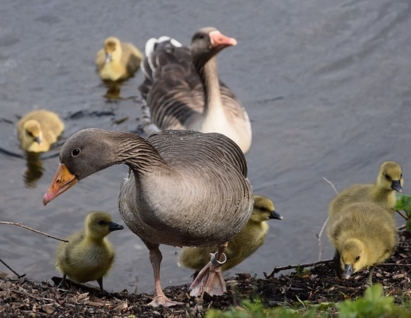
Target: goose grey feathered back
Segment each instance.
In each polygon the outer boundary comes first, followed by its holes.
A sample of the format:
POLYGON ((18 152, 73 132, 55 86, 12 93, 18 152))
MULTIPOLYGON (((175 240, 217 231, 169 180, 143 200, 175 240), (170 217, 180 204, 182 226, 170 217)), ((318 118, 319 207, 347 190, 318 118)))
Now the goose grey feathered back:
MULTIPOLYGON (((146 78, 139 88, 150 109, 152 123, 162 130, 171 129, 190 129, 208 132, 201 129, 202 122, 207 114, 205 112, 205 93, 207 89, 205 82, 205 70, 204 65, 209 62, 215 64, 215 51, 212 55, 206 51, 200 53, 194 58, 190 48, 175 46, 172 38, 155 44, 152 52, 143 61, 141 67, 146 78)), ((228 122, 237 130, 241 140, 242 134, 251 139, 251 128, 248 116, 240 102, 229 88, 218 79, 215 66, 215 71, 208 73, 209 78, 219 83, 220 96, 228 122)), ((210 131, 223 133, 217 126, 210 131)), ((215 28, 203 28, 209 31, 215 28)), ((242 150, 248 150, 249 146, 242 150)))
POLYGON ((230 139, 223 135, 215 133, 206 134, 190 131, 165 131, 151 137, 147 140, 156 150, 161 158, 167 163, 163 166, 159 165, 148 171, 139 172, 129 163, 132 173, 123 181, 119 197, 119 210, 128 227, 145 241, 158 244, 165 244, 177 246, 204 246, 224 242, 241 230, 247 222, 251 214, 253 206, 253 197, 250 183, 246 177, 247 169, 245 158, 240 148, 230 139))

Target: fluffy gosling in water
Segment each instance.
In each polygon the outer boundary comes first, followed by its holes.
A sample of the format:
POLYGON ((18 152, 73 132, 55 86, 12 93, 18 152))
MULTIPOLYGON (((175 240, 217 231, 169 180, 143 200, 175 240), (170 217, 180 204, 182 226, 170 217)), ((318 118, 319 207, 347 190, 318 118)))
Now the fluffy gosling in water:
POLYGON ((372 276, 374 265, 384 262, 394 252, 397 242, 396 230, 394 218, 388 213, 384 213, 384 209, 379 205, 372 202, 362 202, 350 204, 343 208, 339 214, 334 214, 330 216, 327 226, 327 233, 330 241, 336 249, 334 260, 338 276, 347 279, 354 273, 365 267, 372 266, 367 282, 370 286, 372 283, 372 276))
POLYGON ((98 51, 95 61, 96 69, 100 77, 104 81, 116 82, 125 80, 133 76, 135 72, 139 69, 141 60, 143 59, 143 55, 133 44, 120 42, 119 38, 109 37, 104 41, 104 48, 98 51))
POLYGON ((329 215, 336 215, 350 203, 361 202, 374 202, 393 215, 396 202, 395 191, 402 192, 403 179, 401 166, 397 163, 393 161, 386 161, 381 164, 377 179, 374 184, 355 184, 340 192, 330 203, 328 211, 329 215))
POLYGON ((18 135, 20 141, 20 145, 23 150, 30 152, 45 152, 49 150, 52 144, 56 142, 58 138, 64 130, 64 124, 56 113, 46 110, 41 109, 30 112, 20 119, 17 125, 18 135))
MULTIPOLYGON (((228 246, 225 251, 227 261, 220 267, 224 271, 230 269, 239 264, 257 250, 264 242, 269 227, 266 221, 270 219, 276 219, 281 220, 284 218, 276 212, 272 201, 266 197, 257 195, 254 198, 254 208, 249 220, 243 229, 228 241, 228 246)), ((196 270, 195 276, 210 260, 210 254, 217 252, 218 246, 211 246, 209 247, 184 247, 180 255, 179 260, 180 265, 184 267, 196 270)))
POLYGON ((109 213, 95 211, 88 214, 85 221, 84 230, 76 232, 67 237, 68 243, 62 242, 58 245, 56 253, 56 267, 63 275, 63 279, 60 285, 65 283, 66 275, 75 282, 80 283, 96 280, 100 287, 102 293, 104 293, 103 286, 103 278, 108 272, 112 266, 115 256, 115 251, 113 246, 105 237, 113 231, 122 230, 124 227, 113 222, 109 213))

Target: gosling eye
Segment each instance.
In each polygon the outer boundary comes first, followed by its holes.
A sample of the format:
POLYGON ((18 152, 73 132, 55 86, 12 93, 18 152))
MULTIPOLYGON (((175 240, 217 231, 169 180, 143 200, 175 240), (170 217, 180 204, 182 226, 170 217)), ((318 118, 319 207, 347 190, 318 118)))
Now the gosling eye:
POLYGON ((355 260, 356 262, 360 260, 360 256, 357 256, 355 260))
POLYGON ((81 149, 76 148, 72 150, 72 156, 74 157, 79 155, 81 151, 79 150, 81 149))
POLYGON ((99 223, 97 224, 101 225, 105 225, 107 223, 103 220, 101 220, 97 222, 99 223))
POLYGON ((29 131, 27 131, 28 136, 33 137, 34 137, 33 133, 29 131))
POLYGON ((260 210, 261 212, 265 212, 268 210, 264 207, 261 207, 260 210))
POLYGON ((385 178, 388 180, 390 180, 391 179, 389 175, 387 174, 385 174, 385 178))

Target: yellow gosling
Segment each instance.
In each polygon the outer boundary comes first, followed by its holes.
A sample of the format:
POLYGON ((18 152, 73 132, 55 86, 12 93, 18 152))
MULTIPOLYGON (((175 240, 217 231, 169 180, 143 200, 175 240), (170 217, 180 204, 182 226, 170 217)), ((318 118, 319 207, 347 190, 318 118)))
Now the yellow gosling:
POLYGON ((84 230, 76 232, 67 237, 68 243, 62 242, 58 245, 56 253, 56 268, 64 275, 61 284, 65 284, 66 275, 75 282, 82 283, 96 280, 100 287, 102 293, 104 292, 103 287, 103 278, 109 271, 113 264, 115 256, 115 251, 113 246, 105 237, 113 231, 122 230, 123 226, 113 222, 109 213, 95 211, 97 212, 90 212, 87 216, 85 222, 84 230))
POLYGON ((97 52, 95 61, 96 69, 100 77, 103 81, 116 82, 125 80, 133 76, 135 72, 139 69, 141 60, 144 58, 142 54, 132 43, 122 43, 118 38, 110 37, 104 41, 104 48, 97 52))
POLYGON ((393 161, 385 161, 380 167, 379 173, 375 183, 373 184, 355 184, 339 193, 331 202, 329 206, 328 213, 331 216, 337 214, 349 204, 357 202, 374 202, 393 215, 395 206, 396 204, 395 191, 402 192, 403 181, 402 170, 401 166, 397 163, 393 161))
POLYGON ((20 145, 23 150, 30 152, 45 152, 49 150, 52 144, 56 142, 58 138, 64 130, 64 124, 56 113, 41 109, 39 110, 35 110, 25 115, 17 124, 18 136, 20 140, 20 145))
MULTIPOLYGON (((336 249, 334 260, 336 267, 338 276, 347 279, 354 273, 366 267, 373 266, 383 262, 394 253, 397 242, 395 222, 393 217, 389 213, 384 213, 384 209, 379 205, 372 202, 362 202, 346 205, 339 214, 330 215, 327 227, 327 233, 330 241, 336 249)), ((372 268, 368 277, 367 284, 372 284, 372 268)))
MULTIPOLYGON (((281 220, 284 218, 276 212, 272 201, 266 197, 257 195, 254 198, 254 208, 249 220, 243 229, 228 241, 228 246, 225 251, 227 261, 220 267, 224 271, 230 269, 239 264, 255 252, 264 242, 269 227, 266 221, 270 219, 277 219, 281 220)), ((189 268, 196 270, 195 276, 210 260, 210 254, 217 252, 218 245, 207 247, 184 247, 179 258, 179 262, 182 267, 189 268)))

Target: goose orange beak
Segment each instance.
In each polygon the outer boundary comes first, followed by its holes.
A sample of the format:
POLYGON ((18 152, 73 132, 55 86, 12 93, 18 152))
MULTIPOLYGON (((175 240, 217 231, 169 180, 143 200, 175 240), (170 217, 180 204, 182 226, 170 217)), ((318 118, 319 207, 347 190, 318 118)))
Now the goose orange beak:
POLYGON ((233 38, 228 37, 222 34, 221 32, 217 31, 211 31, 209 34, 211 41, 211 43, 214 48, 219 46, 222 47, 234 46, 237 44, 237 40, 233 38))
POLYGON ((59 195, 66 191, 73 186, 79 181, 76 176, 69 172, 67 168, 64 164, 60 164, 58 169, 52 182, 48 190, 43 197, 43 204, 46 205, 55 198, 59 195))

